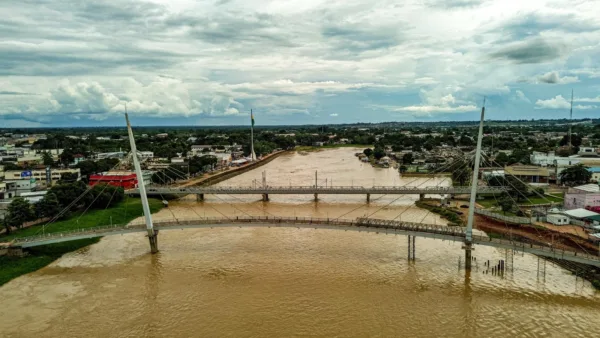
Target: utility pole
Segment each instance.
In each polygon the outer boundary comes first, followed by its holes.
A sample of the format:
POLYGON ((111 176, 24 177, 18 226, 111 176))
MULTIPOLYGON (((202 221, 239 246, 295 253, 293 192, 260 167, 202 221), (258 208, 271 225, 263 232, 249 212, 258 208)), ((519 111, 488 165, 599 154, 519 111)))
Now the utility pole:
POLYGON ((465 252, 465 267, 468 271, 471 269, 472 241, 472 237, 474 216, 477 188, 479 167, 481 156, 481 151, 483 131, 483 126, 485 110, 485 97, 481 113, 478 136, 473 175, 471 185, 471 191, 468 215, 468 219, 464 246, 465 252))
POLYGON ((158 252, 157 237, 158 231, 154 230, 153 226, 152 219, 147 196, 144 182, 140 164, 138 159, 136 146, 132 130, 128 116, 126 105, 125 107, 125 115, 133 160, 138 183, 139 190, 144 214, 151 251, 153 254, 158 252))
POLYGON ((572 123, 573 105, 573 88, 572 90, 571 100, 570 111, 569 130, 568 136, 569 138, 569 145, 570 151, 572 148, 572 123))
POLYGON ((251 155, 250 153, 252 162, 257 160, 254 148, 253 139, 253 133, 254 121, 253 112, 251 108, 251 155))

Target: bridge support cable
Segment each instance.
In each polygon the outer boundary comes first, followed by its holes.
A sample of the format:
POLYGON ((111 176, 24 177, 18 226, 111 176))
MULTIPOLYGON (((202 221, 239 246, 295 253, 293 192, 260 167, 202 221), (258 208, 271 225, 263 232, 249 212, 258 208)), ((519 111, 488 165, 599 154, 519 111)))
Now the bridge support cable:
MULTIPOLYGON (((522 196, 531 204, 533 203, 529 198, 516 188, 510 181, 505 179, 506 180, 502 180, 507 183, 514 190, 522 196)), ((598 255, 595 251, 590 253, 589 250, 584 247, 577 241, 573 241, 585 254, 598 255)), ((537 226, 533 226, 539 236, 543 238, 542 234, 537 226)), ((518 205, 517 201, 509 194, 507 195, 512 201, 515 205, 518 205)), ((530 186, 525 182, 524 182, 515 176, 511 176, 513 177, 526 186, 530 186)), ((549 201, 546 197, 542 196, 533 189, 534 193, 540 196, 549 201)), ((545 229, 544 234, 547 235, 552 233, 547 229, 545 229)), ((498 163, 492 160, 488 156, 488 160, 498 165, 498 163)))
MULTIPOLYGON (((510 181, 506 179, 502 181, 505 182, 515 191, 520 195, 526 199, 531 204, 531 200, 514 186, 510 181)), ((512 194, 506 194, 507 197, 511 199, 514 205, 518 205, 518 202, 510 195, 512 194)), ((542 234, 538 228, 534 226, 533 228, 535 229, 538 234, 538 236, 542 236, 542 234)), ((491 160, 491 159, 488 155, 488 159, 489 163, 498 165, 495 161, 491 160)), ((528 186, 528 184, 513 176, 514 177, 522 184, 528 186)), ((508 228, 508 224, 505 220, 505 224, 508 228)), ((587 252, 584 248, 580 248, 586 252, 587 254, 587 252)), ((549 231, 545 231, 546 235, 549 231)), ((498 201, 496 197, 496 201, 498 204, 498 201)))
MULTIPOLYGON (((260 208, 256 206, 254 206, 251 202, 249 203, 243 202, 238 198, 232 195, 228 194, 226 195, 231 197, 235 199, 240 202, 240 203, 249 205, 257 209, 262 212, 270 215, 274 217, 278 217, 277 216, 267 211, 264 207, 260 208)), ((307 204, 312 204, 312 202, 308 202, 310 203, 304 203, 307 204)), ((302 204, 301 204, 297 206, 304 205, 302 204)), ((234 205, 232 204, 231 204, 232 206, 234 205)), ((216 198, 216 195, 215 196, 216 198)))
MULTIPOLYGON (((49 226, 50 226, 59 219, 63 216, 73 207, 79 203, 91 190, 92 192, 93 186, 88 185, 85 191, 83 192, 69 204, 65 207, 56 215, 49 220, 49 221, 42 225, 42 228, 36 231, 35 235, 39 234, 40 232, 45 233, 49 226)), ((109 170, 113 170, 116 168, 122 163, 123 159, 121 159, 109 170)))
MULTIPOLYGON (((509 226, 507 221, 505 220, 503 220, 505 227, 509 233, 509 241, 512 242, 513 242, 512 230, 509 226)), ((495 166, 494 165, 490 160, 490 158, 484 155, 483 161, 489 165, 491 167, 495 166)), ((492 194, 497 205, 500 205, 499 201, 496 195, 497 194, 492 194)))
MULTIPOLYGON (((435 170, 438 172, 438 173, 451 167, 459 160, 454 160, 454 161, 441 167, 435 170)), ((395 217, 392 219, 395 220, 402 217, 402 215, 409 210, 410 210, 410 207, 407 207, 405 210, 400 213, 395 217)), ((435 176, 426 180, 420 184, 416 186, 417 188, 426 183, 430 180, 434 178, 435 178, 435 176)), ((429 210, 427 214, 426 212, 426 216, 427 216, 429 212, 429 210)), ((435 173, 432 174, 435 175, 435 173)))
MULTIPOLYGON (((175 220, 177 220, 177 218, 172 210, 167 206, 168 211, 169 211, 175 220)), ((166 182, 162 176, 163 175, 157 175, 158 178, 164 183, 166 182)), ((165 199, 163 195, 159 191, 159 194, 161 198, 162 201, 165 201, 165 199)))

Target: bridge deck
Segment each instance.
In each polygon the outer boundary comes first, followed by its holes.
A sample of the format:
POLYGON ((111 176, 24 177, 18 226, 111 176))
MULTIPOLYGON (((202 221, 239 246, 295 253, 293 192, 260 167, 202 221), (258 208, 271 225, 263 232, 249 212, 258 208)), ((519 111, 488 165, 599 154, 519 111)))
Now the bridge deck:
MULTIPOLYGON (((423 187, 397 186, 375 186, 371 187, 353 186, 318 187, 312 186, 277 186, 255 187, 219 187, 215 186, 197 187, 164 187, 150 186, 146 189, 147 195, 157 195, 161 194, 165 195, 199 194, 470 194, 470 186, 448 187, 439 186, 423 187)), ((482 186, 478 188, 478 194, 499 194, 506 190, 502 187, 492 187, 482 186)), ((139 189, 133 189, 128 192, 135 193, 139 193, 139 189)))
MULTIPOLYGON (((159 230, 194 228, 239 227, 287 227, 359 231, 379 233, 407 235, 464 242, 465 232, 463 228, 438 225, 374 219, 359 218, 355 220, 312 218, 248 217, 238 217, 234 218, 207 218, 181 219, 169 221, 155 222, 155 228, 159 230)), ((10 245, 24 248, 82 239, 146 231, 144 223, 134 223, 127 225, 117 225, 83 229, 73 231, 53 233, 16 239, 10 245)), ((529 244, 520 242, 490 238, 486 236, 473 236, 473 244, 510 249, 552 258, 561 259, 600 267, 600 257, 596 256, 569 251, 559 250, 549 247, 529 244)))

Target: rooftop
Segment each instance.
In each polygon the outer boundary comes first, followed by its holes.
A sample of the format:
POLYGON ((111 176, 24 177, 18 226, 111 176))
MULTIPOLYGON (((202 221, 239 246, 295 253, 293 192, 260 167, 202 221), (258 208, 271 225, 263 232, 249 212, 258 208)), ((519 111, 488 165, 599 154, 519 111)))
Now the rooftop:
POLYGON ((514 165, 505 167, 505 173, 509 175, 518 176, 550 176, 548 169, 542 167, 522 165, 514 165))
POLYGON ((600 214, 581 208, 577 209, 569 210, 563 212, 563 213, 575 218, 585 218, 598 215, 600 214))
POLYGON ((597 184, 587 184, 585 185, 577 186, 572 188, 575 189, 587 192, 600 192, 600 186, 597 184))

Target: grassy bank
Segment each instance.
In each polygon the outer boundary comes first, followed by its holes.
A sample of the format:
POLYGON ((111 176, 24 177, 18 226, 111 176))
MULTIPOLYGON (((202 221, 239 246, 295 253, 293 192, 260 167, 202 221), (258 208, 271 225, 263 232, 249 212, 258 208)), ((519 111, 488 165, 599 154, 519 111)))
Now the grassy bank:
POLYGON ((453 209, 445 208, 433 205, 425 201, 416 201, 415 204, 417 207, 426 209, 434 213, 439 214, 443 218, 449 221, 449 226, 463 226, 464 224, 461 218, 453 209))
MULTIPOLYGON (((63 254, 77 250, 99 241, 99 238, 94 238, 54 244, 32 248, 28 249, 28 255, 20 258, 4 256, 0 257, 0 285, 20 276, 37 270, 46 266, 62 256, 63 254)), ((102 210, 90 210, 82 216, 80 212, 75 213, 69 218, 55 222, 44 229, 45 233, 59 232, 83 228, 88 228, 110 224, 112 218, 112 224, 125 224, 138 217, 143 215, 141 200, 137 198, 128 198, 111 208, 102 210)), ((7 242, 14 238, 25 237, 40 234, 42 230, 42 225, 37 225, 0 237, 0 242, 7 242)), ((154 199, 149 199, 152 214, 159 211, 163 206, 161 201, 154 199)))
POLYGON ((305 152, 317 151, 325 149, 342 148, 359 148, 364 149, 369 148, 373 148, 373 145, 351 144, 333 144, 331 145, 327 144, 329 145, 317 146, 296 146, 293 150, 300 151, 307 151, 305 152))
MULTIPOLYGON (((542 197, 536 195, 534 196, 528 196, 528 200, 523 198, 517 202, 520 205, 533 205, 554 203, 563 204, 563 198, 558 196, 551 196, 545 195, 542 197)), ((488 196, 483 199, 477 199, 477 203, 481 205, 486 208, 499 207, 497 202, 500 198, 500 196, 492 197, 488 196)))

